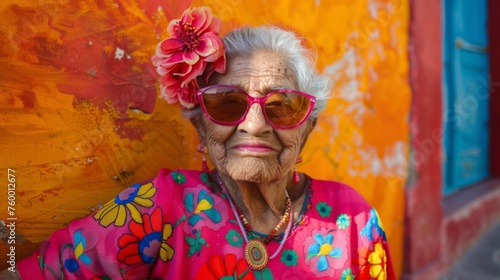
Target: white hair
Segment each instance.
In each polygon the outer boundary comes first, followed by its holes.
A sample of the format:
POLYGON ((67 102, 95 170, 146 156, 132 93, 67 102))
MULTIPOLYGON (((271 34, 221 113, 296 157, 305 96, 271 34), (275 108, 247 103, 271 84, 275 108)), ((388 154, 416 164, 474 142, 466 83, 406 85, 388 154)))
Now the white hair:
MULTIPOLYGON (((295 75, 297 82, 298 90, 305 92, 316 97, 316 103, 310 117, 317 118, 319 113, 325 109, 327 101, 330 95, 331 85, 330 80, 326 77, 321 75, 316 71, 314 58, 315 54, 312 50, 307 49, 302 45, 302 41, 292 32, 273 26, 262 26, 258 27, 245 27, 231 31, 221 39, 225 46, 225 52, 228 60, 235 57, 242 56, 249 56, 257 51, 271 51, 284 55, 289 67, 295 75)), ((202 112, 198 109, 182 112, 185 117, 191 118, 202 112)), ((215 72, 213 76, 219 76, 215 72)), ((215 80, 211 79, 212 83, 215 80)))

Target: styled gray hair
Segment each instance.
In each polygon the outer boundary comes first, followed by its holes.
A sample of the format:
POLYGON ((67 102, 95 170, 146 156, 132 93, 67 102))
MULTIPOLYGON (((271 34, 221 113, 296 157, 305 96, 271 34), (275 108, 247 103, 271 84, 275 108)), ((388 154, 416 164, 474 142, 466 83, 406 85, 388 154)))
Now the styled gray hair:
MULTIPOLYGON (((307 49, 303 46, 301 41, 293 32, 272 26, 262 26, 258 27, 245 27, 233 30, 221 39, 225 46, 225 52, 228 60, 235 57, 242 56, 249 56, 257 51, 270 51, 283 54, 290 68, 295 75, 297 82, 298 90, 305 92, 316 97, 316 103, 310 117, 317 118, 319 113, 323 111, 330 96, 331 84, 328 78, 319 74, 316 70, 315 65, 315 53, 311 50, 307 49)), ((184 116, 190 118, 200 113, 200 110, 188 112, 183 112, 184 116)))

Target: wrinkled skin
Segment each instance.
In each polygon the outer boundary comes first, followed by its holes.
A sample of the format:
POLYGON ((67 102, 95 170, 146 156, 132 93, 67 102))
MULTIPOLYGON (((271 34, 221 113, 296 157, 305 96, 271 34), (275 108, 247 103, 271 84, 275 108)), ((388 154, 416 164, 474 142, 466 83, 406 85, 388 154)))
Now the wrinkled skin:
MULTIPOLYGON (((311 119, 295 129, 274 129, 266 120, 259 104, 253 104, 243 122, 234 126, 225 126, 214 123, 202 116, 193 122, 198 132, 201 143, 207 147, 211 161, 219 173, 232 198, 248 219, 253 229, 265 233, 269 233, 279 221, 285 209, 286 191, 287 189, 294 203, 293 207, 296 213, 300 211, 305 193, 304 180, 303 175, 300 182, 294 185, 291 184, 292 169, 310 133, 314 127, 317 119, 311 119), (264 148, 249 148, 249 144, 258 144, 264 148)), ((236 85, 247 91, 251 96, 260 97, 273 90, 282 89, 296 89, 296 81, 283 56, 272 52, 257 52, 248 57, 236 57, 228 60, 227 73, 218 77, 218 84, 225 84, 236 85)))

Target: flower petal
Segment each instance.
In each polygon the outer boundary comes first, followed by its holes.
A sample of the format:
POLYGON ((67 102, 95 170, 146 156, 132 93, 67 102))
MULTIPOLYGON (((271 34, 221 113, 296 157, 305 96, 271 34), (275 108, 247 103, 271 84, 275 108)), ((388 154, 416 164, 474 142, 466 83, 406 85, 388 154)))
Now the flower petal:
POLYGON ((191 50, 185 50, 182 58, 184 62, 190 65, 192 65, 198 62, 200 58, 199 57, 199 56, 195 51, 191 50))
POLYGON ((190 65, 189 71, 181 72, 183 73, 178 75, 183 76, 183 80, 182 84, 184 85, 192 82, 198 76, 203 74, 203 71, 205 67, 206 63, 202 61, 199 61, 199 62, 191 66, 190 65))
POLYGON ((78 244, 74 249, 74 254, 76 259, 77 259, 82 255, 84 251, 84 247, 82 243, 78 243, 78 244))
POLYGON ((327 270, 329 266, 328 263, 326 256, 320 256, 317 264, 317 268, 319 271, 323 271, 327 270))
POLYGON ((133 221, 132 220, 129 224, 130 233, 140 239, 147 235, 146 234, 143 228, 142 224, 139 224, 133 221))
POLYGON ((163 67, 169 69, 176 66, 176 64, 183 62, 183 52, 176 52, 170 56, 166 57, 165 58, 161 63, 159 66, 159 67, 163 67))
POLYGON ((150 221, 151 229, 152 231, 157 232, 162 232, 163 228, 163 215, 161 209, 162 208, 156 208, 151 215, 150 221))
POLYGON ((126 246, 130 243, 139 242, 140 240, 140 239, 133 235, 126 233, 125 232, 118 240, 118 245, 121 249, 122 248, 126 246))
POLYGON ((380 265, 372 265, 370 268, 370 276, 374 278, 375 278, 379 275, 382 270, 382 266, 380 265))
POLYGON ((199 45, 195 48, 195 52, 200 56, 205 57, 207 57, 212 54, 216 52, 217 50, 212 42, 211 38, 206 37, 199 39, 199 45))
POLYGON ((172 234, 173 229, 171 224, 165 224, 163 229, 162 238, 163 240, 167 240, 172 234))
POLYGON ((187 210, 191 213, 194 211, 194 195, 191 191, 190 193, 188 193, 184 199, 184 204, 187 210))
POLYGON ((195 214, 193 215, 188 218, 188 222, 191 226, 195 226, 198 222, 198 221, 202 220, 206 220, 204 218, 197 214, 195 214))
POLYGON ((372 264, 380 264, 382 263, 382 259, 381 259, 380 255, 379 255, 376 253, 371 253, 368 258, 369 263, 372 264))
POLYGON ((144 215, 143 213, 143 226, 142 224, 145 234, 147 235, 153 232, 151 222, 151 216, 145 213, 144 215))
POLYGON ((222 23, 221 19, 218 18, 214 16, 212 19, 212 21, 207 31, 211 31, 212 32, 216 35, 218 35, 220 31, 222 23))
POLYGON ((119 260, 126 263, 127 264, 133 264, 137 263, 137 258, 133 258, 135 256, 139 257, 139 261, 141 261, 139 254, 139 243, 130 243, 124 247, 119 251, 117 256, 118 260, 119 260))
POLYGON ((170 35, 171 37, 175 38, 179 38, 178 36, 178 32, 177 34, 176 29, 179 29, 179 19, 172 19, 169 23, 167 27, 167 31, 170 35))
POLYGON ((195 29, 197 34, 202 34, 210 25, 212 21, 213 16, 209 7, 205 6, 201 7, 198 7, 191 10, 191 24, 195 29))
POLYGON ((105 227, 109 226, 112 223, 117 219, 119 205, 115 205, 115 207, 111 208, 110 209, 108 212, 102 215, 99 223, 100 224, 105 227))
POLYGON ((182 50, 184 45, 183 41, 180 39, 174 38, 170 38, 163 41, 159 44, 160 49, 163 54, 171 54, 182 50))
POLYGON ((159 98, 166 100, 169 104, 173 104, 178 102, 177 92, 170 89, 169 88, 162 85, 160 87, 160 94, 159 98))
POLYGON ((145 194, 149 193, 150 190, 154 190, 154 193, 152 194, 156 193, 156 189, 152 183, 148 183, 143 185, 139 188, 137 195, 142 197, 149 196, 146 198, 150 198, 151 196, 145 194))
POLYGON ((202 199, 198 204, 195 210, 194 211, 195 214, 199 214, 201 211, 205 211, 208 210, 212 208, 212 206, 206 199, 202 199))
POLYGON ((374 247, 375 250, 374 251, 382 258, 384 258, 386 254, 385 255, 385 251, 381 243, 376 243, 374 247))
POLYGON ((217 223, 221 221, 222 219, 222 217, 218 210, 213 208, 205 211, 204 212, 210 219, 212 222, 217 223))
POLYGON ((334 238, 332 234, 327 234, 325 237, 326 244, 327 243, 331 245, 333 242, 333 241, 334 238))
POLYGON ((234 275, 235 269, 236 269, 237 259, 235 255, 233 254, 228 254, 224 256, 224 259, 226 271, 226 275, 234 275))
POLYGON ((320 250, 320 245, 318 243, 314 243, 310 245, 308 249, 308 258, 310 258, 309 255, 313 255, 315 256, 319 254, 320 250))
POLYGON ((144 207, 150 208, 153 204, 153 202, 149 199, 145 199, 141 197, 137 197, 134 199, 134 203, 138 204, 144 207))
POLYGON ((323 245, 324 244, 324 240, 322 235, 318 233, 319 234, 315 234, 313 237, 319 245, 323 245))
POLYGON ((92 261, 88 255, 84 254, 83 253, 80 257, 80 261, 87 265, 89 265, 93 262, 92 261))
POLYGON ((213 273, 209 267, 208 264, 205 263, 200 269, 197 274, 195 280, 217 280, 220 278, 216 278, 213 274, 213 273))
POLYGON ((220 58, 215 62, 213 63, 214 67, 214 70, 219 73, 224 73, 226 69, 226 63, 225 56, 224 56, 220 58))
POLYGON ((133 220, 138 223, 142 223, 142 219, 141 214, 135 205, 131 203, 127 203, 126 206, 130 213, 133 220))
POLYGON ((103 206, 100 210, 95 213, 93 217, 96 219, 100 219, 108 212, 113 208, 118 206, 116 204, 113 199, 103 206))
POLYGON ((160 252, 159 250, 160 258, 165 262, 172 259, 174 255, 175 252, 173 248, 169 245, 165 243, 161 243, 160 252))
POLYGON ((241 280, 254 280, 255 278, 255 276, 248 266, 248 265, 244 259, 242 258, 243 259, 239 259, 237 264, 236 269, 237 275, 239 275, 241 280))
POLYGON ((340 248, 334 248, 334 249, 330 251, 328 255, 331 257, 336 258, 341 258, 342 254, 342 249, 340 248))
POLYGON ((219 279, 226 275, 225 267, 223 261, 222 257, 218 255, 214 255, 210 257, 209 261, 210 267, 217 279, 219 279))
MULTIPOLYGON (((209 40, 211 45, 211 48, 215 50, 209 55, 203 58, 204 61, 209 62, 213 62, 220 58, 225 56, 224 50, 224 46, 222 42, 213 32, 208 32, 210 33, 205 34, 203 38, 201 39, 200 40, 200 45, 202 40, 209 40)), ((201 47, 205 47, 207 46, 203 46, 201 47)))
POLYGON ((115 226, 120 227, 124 225, 126 221, 127 216, 127 212, 125 206, 121 205, 119 205, 116 217, 116 219, 114 223, 115 226))

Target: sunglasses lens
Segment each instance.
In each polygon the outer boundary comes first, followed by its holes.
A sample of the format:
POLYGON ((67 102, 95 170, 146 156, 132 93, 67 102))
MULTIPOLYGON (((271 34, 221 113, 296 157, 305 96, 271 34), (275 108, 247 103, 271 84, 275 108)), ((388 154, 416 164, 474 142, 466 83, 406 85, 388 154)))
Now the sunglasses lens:
POLYGON ((211 118, 218 122, 227 124, 236 122, 242 118, 246 111, 249 103, 245 93, 242 92, 236 88, 223 86, 221 87, 213 87, 208 89, 203 92, 202 99, 206 112, 211 118))
POLYGON ((304 120, 308 113, 311 105, 308 98, 298 92, 292 91, 287 91, 285 92, 278 92, 273 94, 268 97, 265 103, 265 111, 269 122, 276 126, 283 127, 290 127, 298 125, 304 120))

